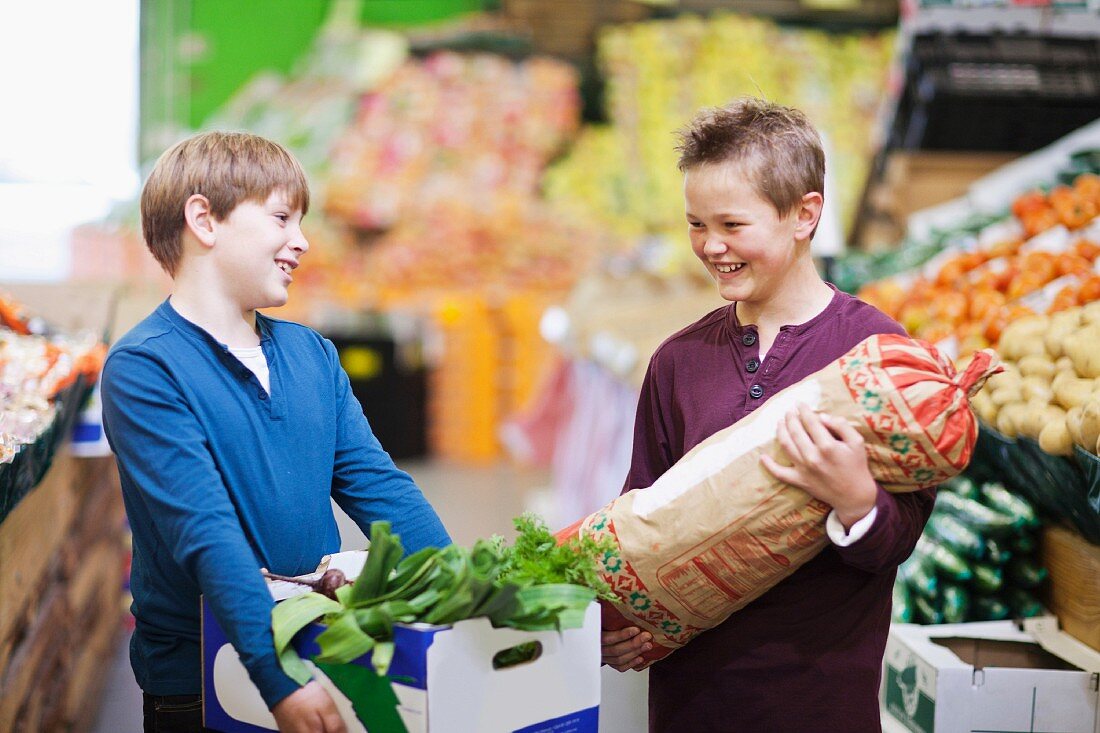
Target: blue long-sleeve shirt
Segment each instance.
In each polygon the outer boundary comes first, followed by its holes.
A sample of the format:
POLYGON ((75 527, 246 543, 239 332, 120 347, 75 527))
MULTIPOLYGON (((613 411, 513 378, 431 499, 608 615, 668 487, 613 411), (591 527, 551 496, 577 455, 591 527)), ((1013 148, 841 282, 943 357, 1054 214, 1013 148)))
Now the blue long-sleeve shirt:
POLYGON ((201 689, 199 597, 204 594, 269 707, 298 688, 282 671, 274 651, 271 629, 272 599, 259 572, 260 566, 286 575, 313 571, 323 554, 339 551, 340 537, 329 499, 330 495, 365 532, 373 520, 389 519, 408 551, 451 543, 442 523, 410 477, 396 468, 371 431, 331 343, 307 327, 256 314, 262 347, 270 368, 270 395, 247 367, 204 330, 180 316, 167 301, 114 345, 103 369, 102 386, 105 432, 117 457, 125 505, 133 536, 131 587, 136 627, 131 646, 131 661, 140 687, 153 695, 197 694, 201 689))

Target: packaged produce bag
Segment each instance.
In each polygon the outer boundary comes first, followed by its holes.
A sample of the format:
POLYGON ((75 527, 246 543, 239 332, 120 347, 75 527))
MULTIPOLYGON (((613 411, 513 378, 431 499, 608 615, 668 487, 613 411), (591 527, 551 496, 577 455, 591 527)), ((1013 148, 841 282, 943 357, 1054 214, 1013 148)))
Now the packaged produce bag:
POLYGON ((602 573, 620 601, 603 605, 605 630, 635 625, 653 634, 653 649, 642 656, 648 664, 661 659, 764 593, 822 550, 828 541, 824 524, 830 508, 796 487, 778 481, 759 462, 765 452, 785 465, 791 464, 775 439, 777 422, 800 403, 847 420, 864 436, 872 475, 887 491, 906 492, 933 486, 961 472, 971 458, 979 427, 967 401, 998 368, 996 355, 990 350, 979 351, 961 374, 930 344, 897 335, 877 335, 866 339, 836 361, 775 395, 751 414, 694 447, 649 488, 630 491, 558 534, 561 541, 573 534, 613 537, 620 553, 606 556, 602 573))

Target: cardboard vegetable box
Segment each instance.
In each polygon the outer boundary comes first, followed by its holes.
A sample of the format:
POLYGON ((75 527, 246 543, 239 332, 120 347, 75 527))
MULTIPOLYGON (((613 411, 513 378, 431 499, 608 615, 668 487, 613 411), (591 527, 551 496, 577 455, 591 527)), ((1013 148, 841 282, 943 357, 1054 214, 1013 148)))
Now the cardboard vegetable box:
MULTIPOLYGON (((396 625, 394 630, 395 654, 387 678, 392 682, 364 690, 367 708, 378 713, 369 717, 366 728, 356 717, 350 700, 308 660, 315 677, 333 697, 350 732, 387 733, 404 730, 410 733, 597 733, 600 692, 599 609, 595 602, 588 607, 583 628, 560 632, 528 632, 507 628, 494 629, 486 618, 469 619, 447 626, 422 624, 396 625), (499 669, 494 668, 494 658, 501 652, 526 643, 539 644, 539 653, 532 661, 499 669)), ((205 727, 225 733, 251 733, 277 730, 274 720, 204 599, 202 613, 202 644, 205 727)), ((366 553, 348 552, 325 557, 319 569, 340 568, 351 579, 359 573, 366 553)), ((314 622, 295 638, 294 645, 305 661, 317 653, 315 638, 324 628, 314 622)), ((302 592, 303 588, 287 583, 268 584, 277 602, 302 592)), ((369 654, 352 663, 370 668, 369 654)))
POLYGON ((1022 628, 1009 621, 923 626, 907 624, 892 624, 886 650, 880 694, 884 733, 1025 733, 1100 733, 1100 654, 1058 630, 1057 620, 1051 616, 1024 620, 1022 628))

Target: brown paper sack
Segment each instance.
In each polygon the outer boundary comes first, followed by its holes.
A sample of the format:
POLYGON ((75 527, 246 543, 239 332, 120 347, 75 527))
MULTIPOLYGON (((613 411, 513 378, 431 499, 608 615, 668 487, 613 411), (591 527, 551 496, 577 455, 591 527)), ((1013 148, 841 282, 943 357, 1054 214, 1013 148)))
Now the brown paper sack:
POLYGON ((931 345, 893 334, 867 338, 835 362, 773 396, 750 415, 695 446, 649 488, 630 491, 557 535, 561 541, 576 533, 614 539, 620 553, 606 555, 602 574, 619 600, 603 604, 605 630, 636 626, 653 634, 653 649, 642 655, 647 665, 671 653, 764 593, 822 550, 828 542, 824 522, 830 508, 797 488, 776 480, 759 462, 765 452, 787 466, 791 463, 775 440, 777 422, 800 403, 849 421, 864 438, 872 475, 888 492, 906 492, 933 486, 961 472, 969 462, 979 427, 967 401, 999 367, 993 351, 979 351, 962 374, 931 345))

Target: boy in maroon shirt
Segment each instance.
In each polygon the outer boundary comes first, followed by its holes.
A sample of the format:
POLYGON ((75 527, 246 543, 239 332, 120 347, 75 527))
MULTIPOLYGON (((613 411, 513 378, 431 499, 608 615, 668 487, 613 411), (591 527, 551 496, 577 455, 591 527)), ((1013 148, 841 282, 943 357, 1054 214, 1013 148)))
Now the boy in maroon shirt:
MULTIPOLYGON (((649 486, 695 445, 753 411, 775 393, 827 365, 869 335, 905 332, 889 317, 821 280, 809 250, 823 205, 824 156, 818 135, 802 112, 747 97, 720 109, 703 111, 681 134, 680 157, 691 246, 730 303, 668 338, 652 356, 639 399, 631 468, 623 491, 649 486)), ((650 730, 654 732, 718 731, 826 733, 880 731, 877 689, 890 618, 891 590, 897 567, 912 551, 934 504, 933 491, 889 494, 873 481, 860 435, 845 422, 801 407, 778 425, 777 440, 794 462, 783 468, 765 456, 762 463, 779 479, 801 488, 832 507, 826 526, 832 545, 785 580, 716 627, 650 668, 650 730)), ((651 636, 635 627, 602 634, 603 661, 621 671, 638 667, 651 636)))

